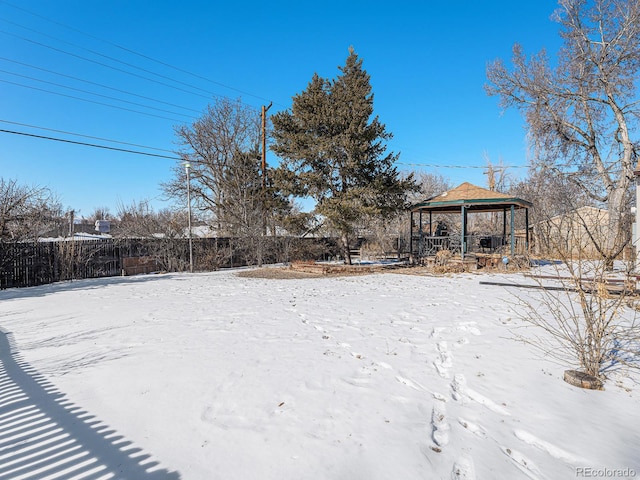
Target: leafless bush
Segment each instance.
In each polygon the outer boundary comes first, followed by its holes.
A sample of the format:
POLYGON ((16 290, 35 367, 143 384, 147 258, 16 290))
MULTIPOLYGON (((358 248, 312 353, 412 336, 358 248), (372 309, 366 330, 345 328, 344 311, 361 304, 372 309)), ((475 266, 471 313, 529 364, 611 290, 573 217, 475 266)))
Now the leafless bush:
POLYGON ((397 256, 399 253, 399 235, 383 235, 371 239, 367 239, 361 246, 360 250, 362 258, 369 259, 388 258, 397 256))
MULTIPOLYGON (((553 204, 545 204, 536 213, 532 239, 537 254, 553 258, 557 261, 555 269, 545 269, 547 273, 536 277, 541 295, 539 300, 528 300, 518 297, 521 317, 526 325, 536 327, 517 334, 518 339, 534 346, 546 356, 602 381, 614 370, 634 370, 640 366, 640 325, 633 310, 627 306, 635 294, 635 282, 629 270, 631 266, 615 260, 611 248, 610 212, 595 205, 576 204, 585 198, 557 179, 544 185, 554 199, 553 204)), ((616 232, 614 244, 621 246, 628 242, 630 230, 626 224, 619 224, 620 230, 616 232)), ((540 191, 546 190, 541 183, 540 191)))
POLYGON ((16 242, 28 240, 34 240, 54 226, 61 216, 61 206, 49 189, 41 187, 22 185, 15 180, 0 178, 0 242, 16 242))
POLYGON ((337 256, 339 253, 339 249, 335 242, 327 239, 305 238, 290 238, 288 239, 283 239, 283 249, 281 253, 283 260, 287 262, 306 261, 313 261, 322 260, 337 256))
POLYGON ((604 381, 609 373, 618 370, 626 372, 640 368, 640 325, 635 311, 628 306, 636 285, 632 288, 624 271, 612 276, 604 260, 580 260, 557 264, 554 275, 537 278, 541 294, 539 302, 518 296, 520 316, 526 325, 535 327, 516 334, 517 339, 531 345, 548 357, 564 365, 575 367, 587 374, 604 381))
POLYGON ((208 271, 216 271, 230 264, 232 254, 232 250, 230 246, 214 238, 211 242, 196 241, 193 245, 193 253, 195 261, 195 266, 197 270, 208 271))
POLYGON ((162 210, 157 212, 152 209, 148 201, 144 200, 126 205, 122 204, 118 206, 118 212, 119 224, 117 232, 117 236, 125 245, 131 245, 130 239, 137 239, 138 251, 129 252, 130 256, 153 256, 163 271, 186 271, 189 267, 189 262, 187 242, 188 233, 186 213, 182 211, 162 210))

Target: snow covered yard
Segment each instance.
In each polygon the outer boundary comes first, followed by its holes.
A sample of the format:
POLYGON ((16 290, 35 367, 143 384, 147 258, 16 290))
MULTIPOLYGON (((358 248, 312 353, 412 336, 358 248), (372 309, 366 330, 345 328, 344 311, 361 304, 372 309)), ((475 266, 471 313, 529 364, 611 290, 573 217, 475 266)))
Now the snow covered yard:
MULTIPOLYGON (((513 310, 513 294, 506 288, 479 284, 480 280, 523 282, 520 274, 431 277, 388 273, 354 277, 291 279, 243 278, 227 271, 203 274, 182 274, 99 279, 0 292, 0 326, 13 337, 13 356, 8 355, 9 341, 0 343, 0 479, 34 478, 221 479, 563 479, 604 468, 640 473, 640 388, 627 381, 624 389, 611 379, 603 392, 581 390, 562 382, 563 367, 538 358, 532 348, 509 339, 510 329, 521 324, 513 310), (63 455, 67 467, 55 466, 61 457, 49 458, 39 423, 27 413, 30 400, 38 404, 41 416, 54 422, 86 451, 84 456, 63 455), (74 405, 109 431, 93 437, 79 414, 66 414, 74 405), (119 438, 142 451, 129 454, 103 438, 119 438), (150 469, 134 456, 145 453, 160 464, 150 469), (52 394, 34 384, 39 372, 51 384, 52 394)), ((535 304, 539 290, 517 290, 535 304)))

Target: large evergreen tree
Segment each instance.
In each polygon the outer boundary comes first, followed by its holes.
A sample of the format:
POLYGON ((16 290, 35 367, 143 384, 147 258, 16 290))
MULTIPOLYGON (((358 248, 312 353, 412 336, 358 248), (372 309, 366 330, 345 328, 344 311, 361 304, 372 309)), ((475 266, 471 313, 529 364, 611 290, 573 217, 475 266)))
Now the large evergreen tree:
POLYGON ((316 200, 316 212, 324 217, 329 225, 340 232, 346 262, 351 263, 349 241, 356 225, 370 217, 390 214, 405 206, 407 192, 416 189, 412 176, 401 180, 394 165, 397 155, 386 151, 385 141, 393 137, 375 115, 373 119, 373 95, 369 77, 356 53, 350 48, 349 55, 337 78, 330 80, 314 75, 306 90, 294 96, 292 109, 275 114, 272 118, 274 143, 271 148, 283 160, 277 172, 279 180, 288 193, 299 196, 309 196, 316 200))

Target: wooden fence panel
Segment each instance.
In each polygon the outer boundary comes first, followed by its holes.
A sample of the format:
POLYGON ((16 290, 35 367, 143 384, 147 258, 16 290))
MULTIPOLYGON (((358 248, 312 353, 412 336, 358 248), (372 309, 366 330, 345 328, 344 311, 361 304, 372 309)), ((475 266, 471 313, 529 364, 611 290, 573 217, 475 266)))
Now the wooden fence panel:
POLYGON ((118 246, 111 240, 103 240, 40 242, 0 243, 0 289, 35 286, 65 280, 101 277, 119 275, 121 271, 121 261, 118 246))

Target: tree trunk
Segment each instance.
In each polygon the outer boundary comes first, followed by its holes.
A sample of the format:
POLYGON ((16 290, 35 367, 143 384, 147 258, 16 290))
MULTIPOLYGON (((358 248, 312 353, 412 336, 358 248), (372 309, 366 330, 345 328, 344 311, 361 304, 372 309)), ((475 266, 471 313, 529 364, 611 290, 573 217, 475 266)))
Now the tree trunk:
POLYGON ((342 242, 343 249, 343 253, 345 264, 350 265, 352 265, 349 240, 347 233, 343 233, 341 238, 342 242))
POLYGON ((625 191, 628 187, 628 182, 622 182, 623 186, 617 186, 615 190, 610 194, 608 204, 608 216, 609 214, 604 260, 608 271, 613 270, 614 262, 615 258, 621 253, 628 240, 623 223, 624 210, 626 206, 624 203, 624 195, 625 191))
POLYGON ((263 268, 264 247, 264 237, 262 236, 258 236, 257 239, 257 263, 259 268, 263 268))

